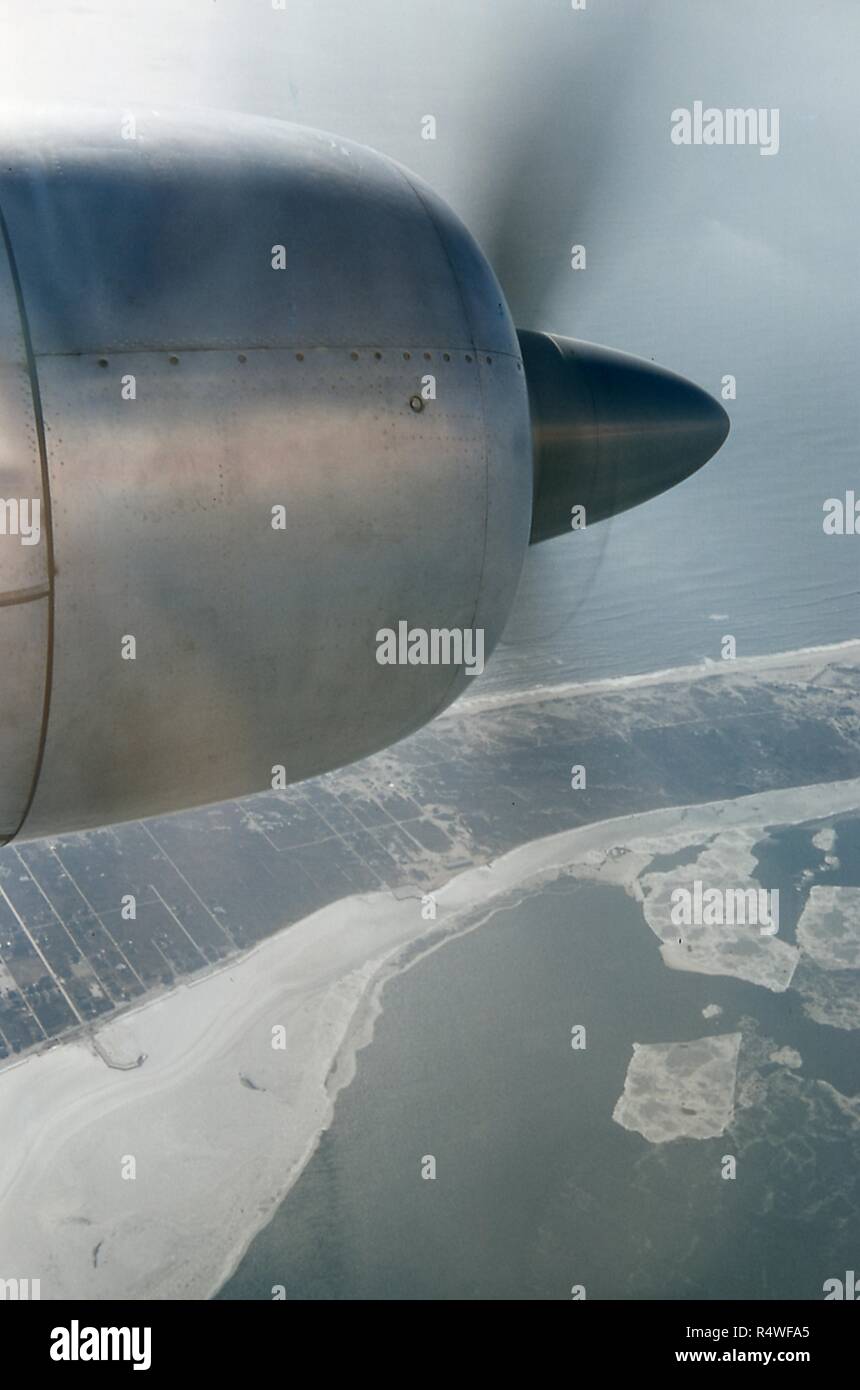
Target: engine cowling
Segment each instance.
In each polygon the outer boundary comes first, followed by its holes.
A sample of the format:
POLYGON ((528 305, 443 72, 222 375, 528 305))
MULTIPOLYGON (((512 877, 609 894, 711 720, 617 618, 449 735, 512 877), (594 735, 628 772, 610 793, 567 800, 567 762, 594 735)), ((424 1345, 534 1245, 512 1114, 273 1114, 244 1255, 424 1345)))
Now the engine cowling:
POLYGON ((7 123, 0 138, 0 491, 9 519, 0 546, 0 837, 79 829, 252 792, 269 786, 276 766, 292 783, 366 755, 423 725, 460 693, 468 679, 464 665, 380 665, 376 633, 387 628, 482 630, 490 653, 512 604, 531 529, 532 477, 529 405, 519 343, 497 279, 468 231, 436 194, 389 159, 347 141, 279 122, 231 116, 139 117, 133 132, 115 114, 7 123), (42 528, 36 540, 13 533, 10 500, 38 502, 42 528))

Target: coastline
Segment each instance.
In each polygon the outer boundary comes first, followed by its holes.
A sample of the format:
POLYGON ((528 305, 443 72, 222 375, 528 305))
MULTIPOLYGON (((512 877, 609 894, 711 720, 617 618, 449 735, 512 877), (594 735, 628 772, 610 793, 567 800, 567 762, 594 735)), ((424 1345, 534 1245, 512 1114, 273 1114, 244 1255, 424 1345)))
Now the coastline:
POLYGON ((547 700, 698 681, 705 678, 755 677, 773 672, 796 670, 806 681, 840 658, 856 665, 860 663, 860 639, 848 639, 840 642, 781 651, 761 656, 737 657, 727 662, 706 658, 699 664, 666 668, 629 675, 614 676, 588 681, 536 686, 504 693, 467 696, 441 712, 436 722, 485 710, 504 709, 523 704, 534 704, 547 700))
POLYGON ((10 1139, 0 1154, 0 1241, 5 1277, 40 1278, 43 1298, 206 1298, 220 1288, 297 1179, 331 1121, 337 1094, 355 1074, 357 1052, 370 1041, 386 981, 444 942, 486 922, 500 906, 564 873, 619 884, 638 898, 638 878, 654 853, 735 827, 787 824, 860 808, 860 778, 616 817, 526 843, 486 865, 467 868, 436 891, 437 920, 422 921, 420 894, 405 899, 383 892, 340 900, 265 940, 248 954, 121 1015, 95 1031, 100 1049, 121 1065, 145 1053, 144 1065, 126 1071, 108 1067, 86 1038, 62 1043, 0 1073, 0 1122, 10 1139), (283 1027, 283 1049, 271 1047, 274 1027, 283 1027), (136 1162, 134 1179, 121 1177, 130 1157, 136 1162))

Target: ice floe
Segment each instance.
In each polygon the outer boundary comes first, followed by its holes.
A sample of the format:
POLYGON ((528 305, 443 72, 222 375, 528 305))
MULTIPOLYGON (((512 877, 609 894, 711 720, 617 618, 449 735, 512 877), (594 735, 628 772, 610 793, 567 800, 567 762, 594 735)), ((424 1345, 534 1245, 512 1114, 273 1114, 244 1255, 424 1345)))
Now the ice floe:
POLYGON ((623 1092, 613 1111, 613 1119, 624 1128, 640 1133, 649 1142, 662 1143, 681 1138, 705 1139, 721 1135, 732 1121, 738 1054, 742 1035, 738 1032, 689 1041, 660 1044, 634 1044, 623 1092))
POLYGON ((860 969, 860 888, 835 885, 817 885, 812 887, 797 928, 797 941, 804 953, 823 969, 831 971, 860 969))

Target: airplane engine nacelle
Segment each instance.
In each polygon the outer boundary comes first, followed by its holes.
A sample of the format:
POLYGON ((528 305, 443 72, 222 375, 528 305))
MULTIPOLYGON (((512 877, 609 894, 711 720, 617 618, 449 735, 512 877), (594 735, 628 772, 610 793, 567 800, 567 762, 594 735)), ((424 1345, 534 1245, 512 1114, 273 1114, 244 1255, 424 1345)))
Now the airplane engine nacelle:
POLYGON ((0 839, 84 828, 265 789, 279 765, 294 782, 369 754, 424 724, 457 696, 469 679, 464 664, 379 664, 377 634, 382 629, 483 631, 488 655, 510 610, 529 538, 533 487, 528 396, 517 337, 496 278, 469 233, 436 194, 389 159, 352 143, 278 122, 228 116, 132 117, 116 114, 5 123, 0 144, 0 839))

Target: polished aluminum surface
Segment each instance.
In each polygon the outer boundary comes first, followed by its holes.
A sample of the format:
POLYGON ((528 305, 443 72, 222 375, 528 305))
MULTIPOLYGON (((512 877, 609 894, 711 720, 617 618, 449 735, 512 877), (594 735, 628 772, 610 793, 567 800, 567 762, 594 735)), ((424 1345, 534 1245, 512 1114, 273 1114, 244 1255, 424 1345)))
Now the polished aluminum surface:
MULTIPOLYGON (((42 402, 53 515, 55 622, 51 702, 41 775, 24 834, 33 835, 121 820, 266 788, 279 764, 292 782, 363 756, 426 723, 465 686, 463 668, 378 665, 375 635, 381 627, 484 627, 490 651, 510 611, 532 518, 528 404, 517 339, 495 277, 468 233, 436 195, 382 156, 339 139, 275 122, 227 116, 168 119, 152 115, 124 140, 119 116, 61 117, 39 129, 25 121, 2 132, 0 202, 18 264, 42 402), (427 375, 436 377, 436 399, 412 408, 427 375), (272 530, 271 508, 286 507, 286 529, 272 530), (286 270, 272 269, 272 247, 286 249, 286 270), (122 660, 121 643, 136 638, 136 660, 122 660)), ((0 710, 7 728, 10 683, 3 663, 0 710)))

